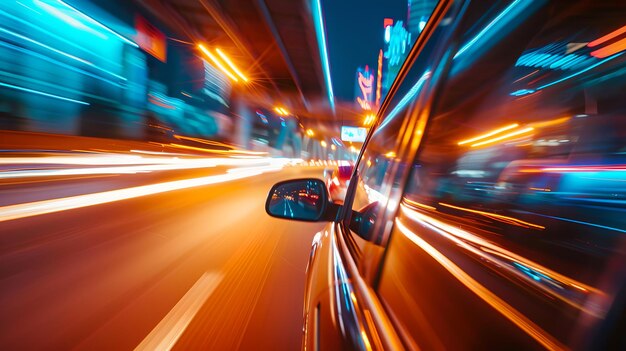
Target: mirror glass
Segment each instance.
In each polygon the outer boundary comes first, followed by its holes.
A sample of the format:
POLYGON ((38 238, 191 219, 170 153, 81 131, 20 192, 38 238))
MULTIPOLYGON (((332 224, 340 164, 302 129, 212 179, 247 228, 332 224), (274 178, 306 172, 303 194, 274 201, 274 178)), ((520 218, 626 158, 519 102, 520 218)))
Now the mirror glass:
POLYGON ((266 207, 269 214, 276 217, 291 219, 308 220, 314 221, 320 219, 325 209, 327 199, 325 185, 321 180, 315 179, 303 179, 289 181, 277 184, 270 192, 268 202, 266 207))

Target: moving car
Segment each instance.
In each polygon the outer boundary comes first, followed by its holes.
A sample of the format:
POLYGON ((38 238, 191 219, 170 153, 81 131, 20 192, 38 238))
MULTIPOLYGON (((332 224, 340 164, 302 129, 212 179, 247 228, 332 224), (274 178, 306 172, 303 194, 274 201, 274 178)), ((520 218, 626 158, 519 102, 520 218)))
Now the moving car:
POLYGON ((626 203, 624 194, 626 138, 626 56, 625 3, 602 1, 439 1, 416 40, 384 102, 366 140, 342 205, 332 203, 322 179, 300 179, 279 183, 270 190, 266 210, 272 216, 286 219, 329 222, 314 238, 307 270, 303 317, 303 350, 377 349, 473 350, 544 349, 626 349, 626 203), (298 214, 286 211, 274 197, 288 187, 318 194, 315 204, 298 214))
POLYGON ((343 202, 345 198, 350 179, 354 169, 354 165, 348 161, 339 161, 336 167, 332 171, 328 170, 325 170, 325 178, 331 201, 336 202, 343 202))

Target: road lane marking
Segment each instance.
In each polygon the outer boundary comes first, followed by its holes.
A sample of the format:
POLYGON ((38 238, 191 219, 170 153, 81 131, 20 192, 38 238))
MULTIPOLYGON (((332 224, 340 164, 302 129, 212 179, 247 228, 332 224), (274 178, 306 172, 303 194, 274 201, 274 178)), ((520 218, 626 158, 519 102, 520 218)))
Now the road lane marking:
POLYGON ((156 194, 189 188, 231 181, 250 177, 258 175, 268 171, 276 171, 282 167, 259 167, 259 170, 249 170, 246 172, 230 172, 225 174, 173 181, 148 185, 74 196, 63 198, 39 201, 0 207, 0 222, 57 212, 91 206, 156 194))
POLYGON ((191 322, 200 309, 215 290, 223 278, 222 274, 205 272, 200 278, 172 309, 157 325, 135 349, 135 351, 154 350, 171 350, 175 344, 191 322))

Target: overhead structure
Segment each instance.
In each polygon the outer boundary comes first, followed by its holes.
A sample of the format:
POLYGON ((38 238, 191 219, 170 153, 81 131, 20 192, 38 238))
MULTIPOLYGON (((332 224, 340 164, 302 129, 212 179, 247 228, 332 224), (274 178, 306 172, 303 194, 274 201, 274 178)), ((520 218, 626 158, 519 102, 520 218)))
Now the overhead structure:
POLYGON ((242 94, 249 100, 272 109, 278 105, 282 108, 281 114, 288 113, 310 122, 331 125, 341 124, 343 117, 333 110, 332 86, 328 84, 330 77, 328 70, 325 42, 319 42, 320 35, 319 30, 320 13, 319 2, 302 0, 134 0, 173 30, 180 38, 194 43, 200 52, 217 67, 226 72, 230 79, 245 87, 238 90, 238 94, 242 94))

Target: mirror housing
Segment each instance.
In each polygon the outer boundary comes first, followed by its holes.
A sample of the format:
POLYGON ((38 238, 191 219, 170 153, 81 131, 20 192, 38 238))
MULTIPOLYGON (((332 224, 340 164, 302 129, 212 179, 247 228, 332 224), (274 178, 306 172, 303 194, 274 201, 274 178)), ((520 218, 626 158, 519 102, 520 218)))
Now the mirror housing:
POLYGON ((331 221, 335 219, 338 212, 339 206, 330 202, 328 192, 325 184, 322 180, 314 178, 306 178, 283 181, 274 185, 269 192, 265 205, 265 209, 268 214, 273 217, 302 221, 314 222, 323 221, 331 221))

